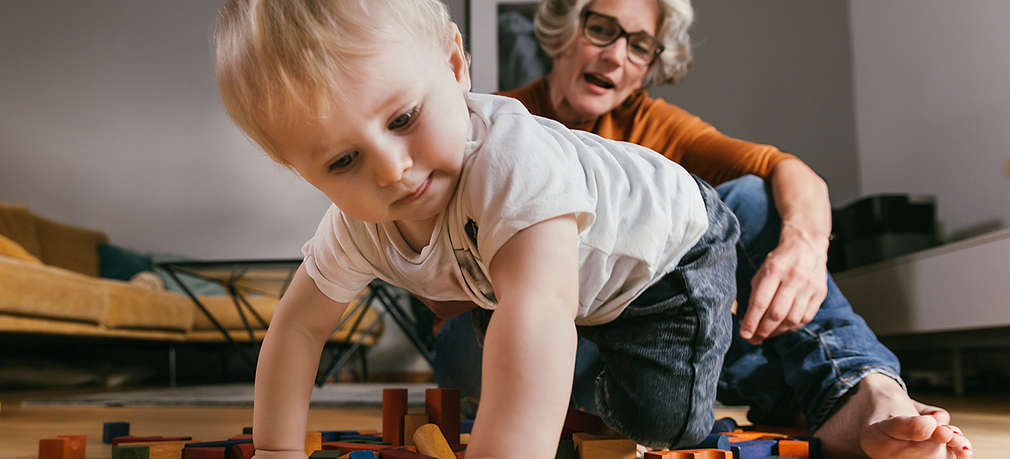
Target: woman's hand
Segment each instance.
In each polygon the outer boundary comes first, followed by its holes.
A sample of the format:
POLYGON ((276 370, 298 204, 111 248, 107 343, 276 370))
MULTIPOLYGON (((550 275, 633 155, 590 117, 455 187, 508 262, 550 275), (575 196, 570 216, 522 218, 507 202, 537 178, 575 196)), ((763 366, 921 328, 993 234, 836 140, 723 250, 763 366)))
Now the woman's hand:
POLYGON ((751 282, 752 291, 746 313, 741 323, 741 336, 752 344, 759 344, 765 339, 798 329, 811 321, 826 296, 827 290, 826 260, 827 240, 820 241, 786 221, 782 227, 779 245, 768 255, 751 282))

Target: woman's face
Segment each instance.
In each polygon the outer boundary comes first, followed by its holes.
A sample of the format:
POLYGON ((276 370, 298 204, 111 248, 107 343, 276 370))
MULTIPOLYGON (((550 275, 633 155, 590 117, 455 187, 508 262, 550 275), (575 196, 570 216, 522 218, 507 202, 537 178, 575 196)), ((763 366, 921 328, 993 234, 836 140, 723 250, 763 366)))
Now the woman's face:
MULTIPOLYGON (((614 109, 641 87, 649 67, 628 61, 627 37, 621 37, 609 45, 600 47, 589 42, 582 33, 580 21, 580 29, 571 45, 555 57, 552 71, 548 78, 551 102, 560 121, 570 126, 585 124, 614 109)), ((644 32, 652 36, 656 35, 660 10, 657 0, 594 0, 585 8, 596 13, 616 18, 623 29, 629 33, 644 32)))

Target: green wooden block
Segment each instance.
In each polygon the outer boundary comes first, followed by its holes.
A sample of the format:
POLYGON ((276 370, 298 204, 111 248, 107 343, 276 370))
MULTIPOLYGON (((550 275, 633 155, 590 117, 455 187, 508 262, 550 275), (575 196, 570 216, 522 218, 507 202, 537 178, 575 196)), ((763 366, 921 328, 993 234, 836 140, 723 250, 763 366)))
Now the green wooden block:
POLYGON ((146 445, 117 445, 112 447, 112 459, 149 459, 149 447, 146 445))
POLYGON ((310 459, 334 458, 338 458, 343 455, 341 450, 319 450, 314 452, 310 455, 310 459))
POLYGON ((555 458, 556 459, 576 459, 575 448, 573 439, 562 439, 559 443, 555 458))

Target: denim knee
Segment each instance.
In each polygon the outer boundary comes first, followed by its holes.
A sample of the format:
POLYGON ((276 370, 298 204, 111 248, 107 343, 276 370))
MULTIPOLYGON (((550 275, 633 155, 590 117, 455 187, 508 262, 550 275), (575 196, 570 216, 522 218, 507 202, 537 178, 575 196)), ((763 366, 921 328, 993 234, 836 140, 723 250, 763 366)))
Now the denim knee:
POLYGON ((609 387, 614 383, 608 384, 606 378, 602 378, 597 385, 597 400, 601 417, 607 425, 632 439, 638 443, 651 448, 678 448, 689 447, 699 444, 710 433, 714 420, 714 413, 710 410, 692 415, 685 412, 686 405, 676 397, 657 397, 646 400, 634 396, 634 391, 628 391, 626 387, 618 389, 609 387), (610 406, 614 404, 621 404, 621 406, 610 406))

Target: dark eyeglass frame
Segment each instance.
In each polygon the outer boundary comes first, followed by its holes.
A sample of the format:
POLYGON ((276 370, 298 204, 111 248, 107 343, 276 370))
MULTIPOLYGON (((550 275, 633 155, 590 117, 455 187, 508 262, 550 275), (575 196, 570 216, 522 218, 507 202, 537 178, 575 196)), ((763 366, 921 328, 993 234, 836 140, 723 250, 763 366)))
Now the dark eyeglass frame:
POLYGON ((626 38, 626 45, 628 48, 627 57, 630 62, 647 66, 651 65, 655 60, 666 48, 659 39, 645 32, 640 31, 629 33, 620 24, 617 18, 596 12, 588 9, 584 9, 581 14, 582 23, 580 28, 583 36, 592 44, 599 47, 605 47, 611 45, 622 37, 626 38), (610 40, 606 42, 601 42, 589 36, 587 30, 588 20, 592 15, 611 20, 616 27, 619 33, 610 40), (646 62, 642 63, 632 60, 631 39, 634 36, 643 36, 649 38, 656 47, 653 52, 651 58, 646 62))

